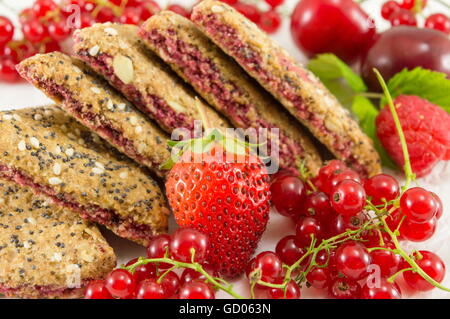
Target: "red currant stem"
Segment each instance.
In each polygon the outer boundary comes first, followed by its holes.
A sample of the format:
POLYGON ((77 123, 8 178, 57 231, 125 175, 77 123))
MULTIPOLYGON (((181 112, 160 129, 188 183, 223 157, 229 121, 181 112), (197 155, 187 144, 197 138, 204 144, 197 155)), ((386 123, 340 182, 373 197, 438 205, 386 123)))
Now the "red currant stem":
POLYGON ((403 192, 408 188, 411 181, 415 179, 415 176, 412 170, 408 149, 405 136, 402 127, 391 95, 385 81, 380 73, 377 69, 373 69, 383 89, 386 98, 388 102, 389 107, 392 114, 399 138, 401 143, 404 159, 404 170, 406 178, 405 184, 402 188, 403 192))
MULTIPOLYGON (((367 251, 370 253, 377 250, 382 250, 390 252, 397 254, 397 250, 396 249, 392 249, 383 247, 374 247, 370 248, 367 248, 367 251)), ((382 246, 381 244, 380 246, 382 246)))
POLYGON ((395 280, 398 276, 399 275, 403 273, 404 272, 408 271, 412 271, 415 269, 411 268, 403 268, 405 269, 401 269, 386 280, 390 283, 394 283, 395 280))
POLYGON ((251 285, 250 290, 251 299, 255 299, 254 289, 256 285, 256 281, 252 281, 251 285))
POLYGON ((121 267, 133 273, 136 267, 150 263, 154 263, 158 264, 161 263, 166 263, 175 266, 171 268, 188 268, 196 271, 203 275, 206 279, 206 280, 212 284, 217 288, 227 293, 231 296, 237 299, 244 299, 244 297, 240 295, 233 291, 233 286, 227 283, 222 279, 211 276, 208 272, 204 270, 201 264, 197 263, 186 263, 173 260, 169 258, 158 258, 150 259, 140 258, 137 262, 129 266, 121 267))
POLYGON ((411 266, 412 270, 419 274, 425 280, 432 285, 442 290, 450 292, 450 288, 448 288, 443 286, 432 278, 424 271, 417 264, 414 259, 409 256, 401 247, 397 237, 397 233, 391 231, 385 220, 385 217, 380 218, 383 225, 384 229, 388 234, 391 238, 396 248, 398 254, 403 257, 404 260, 411 266))
POLYGON ((168 269, 160 276, 159 277, 157 281, 158 284, 160 284, 166 275, 177 268, 178 267, 174 266, 168 269))
POLYGON ((363 92, 361 93, 355 94, 355 96, 359 96, 363 97, 376 99, 380 99, 384 98, 384 95, 380 93, 370 92, 363 92))
POLYGON ((298 169, 300 176, 300 178, 303 182, 308 184, 313 191, 313 192, 317 192, 318 190, 315 185, 311 182, 311 174, 308 170, 305 164, 305 161, 298 157, 297 160, 298 164, 299 162, 298 169))
POLYGON ((414 2, 414 6, 412 10, 415 14, 418 14, 422 12, 423 10, 423 0, 417 0, 414 2))

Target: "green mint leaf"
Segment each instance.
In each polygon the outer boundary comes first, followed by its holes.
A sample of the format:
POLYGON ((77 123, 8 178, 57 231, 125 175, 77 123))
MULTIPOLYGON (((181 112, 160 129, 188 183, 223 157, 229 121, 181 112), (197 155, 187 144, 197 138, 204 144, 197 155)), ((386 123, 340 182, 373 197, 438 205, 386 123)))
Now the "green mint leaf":
POLYGON ((389 156, 386 151, 381 144, 376 134, 376 125, 375 121, 377 116, 379 112, 373 104, 368 98, 360 96, 355 96, 352 106, 352 112, 356 115, 359 120, 359 123, 363 131, 373 140, 375 148, 379 154, 383 165, 392 169, 398 170, 398 168, 389 156))
POLYGON ((354 72, 348 65, 333 54, 326 53, 328 54, 322 54, 309 61, 308 67, 324 84, 338 99, 342 104, 348 108, 351 107, 355 94, 365 92, 367 91, 367 87, 361 77, 354 72))
MULTIPOLYGON (((429 70, 418 67, 412 70, 405 69, 397 74, 388 81, 388 88, 393 98, 394 99, 400 95, 415 95, 425 99, 432 103, 440 106, 448 112, 450 113, 450 87, 450 80, 446 78, 446 74, 429 70)), ((381 104, 382 108, 386 105, 387 101, 382 99, 381 104)))

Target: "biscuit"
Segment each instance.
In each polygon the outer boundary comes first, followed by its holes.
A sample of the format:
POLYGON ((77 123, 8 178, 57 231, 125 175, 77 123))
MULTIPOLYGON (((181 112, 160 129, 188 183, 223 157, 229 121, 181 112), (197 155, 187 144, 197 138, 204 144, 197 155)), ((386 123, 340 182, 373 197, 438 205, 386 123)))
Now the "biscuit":
POLYGON ((314 75, 300 64, 253 23, 231 7, 219 1, 211 0, 206 0, 199 3, 194 9, 191 19, 202 31, 229 55, 235 59, 247 73, 257 80, 260 84, 283 104, 288 111, 306 126, 317 139, 321 142, 338 158, 344 161, 363 176, 370 176, 381 172, 381 167, 379 155, 374 148, 372 140, 365 135, 349 113, 314 75))
MULTIPOLYGON (((281 167, 296 170, 298 165, 298 160, 304 161, 307 168, 313 173, 317 173, 322 164, 319 154, 296 120, 284 110, 282 106, 242 70, 239 65, 231 59, 202 33, 196 27, 191 21, 170 11, 162 11, 146 21, 140 30, 140 35, 146 44, 167 63, 211 105, 228 118, 234 126, 245 129, 250 128, 258 129, 263 128, 269 129, 278 128, 279 143, 273 145, 269 141, 269 147, 276 147, 279 151, 279 163, 281 167)), ((274 135, 273 144, 277 140, 274 135)))
POLYGON ((88 130, 62 110, 55 107, 33 108, 0 113, 0 127, 2 131, 0 142, 0 178, 11 181, 23 186, 29 186, 37 193, 45 196, 60 206, 66 207, 80 214, 82 218, 102 224, 120 236, 144 245, 155 235, 167 232, 169 210, 165 198, 156 182, 150 178, 146 171, 115 150, 94 133, 88 130))
POLYGON ((112 249, 105 240, 96 226, 89 222, 85 221, 68 209, 49 202, 45 196, 34 194, 31 188, 26 186, 20 186, 12 182, 0 180, 1 205, 0 213, 0 293, 9 297, 32 298, 78 298, 83 296, 85 288, 90 281, 97 279, 102 279, 116 266, 116 258, 112 249))
MULTIPOLYGON (((189 87, 156 56, 143 45, 141 40, 138 36, 138 26, 106 23, 79 30, 74 35, 74 50, 77 57, 86 62, 93 69, 104 78, 145 114, 156 121, 170 135, 174 129, 181 128, 194 131, 194 120, 201 120, 196 104, 195 92, 189 87)), ((228 123, 220 115, 203 101, 198 101, 204 110, 210 125, 215 128, 228 128, 228 123)))
POLYGON ((137 110, 125 99, 104 81, 95 75, 83 62, 58 52, 42 55, 36 55, 18 64, 18 72, 26 79, 40 89, 47 95, 84 125, 94 131, 122 152, 142 165, 147 166, 159 176, 163 176, 167 173, 160 169, 160 165, 170 158, 170 152, 167 144, 168 136, 155 124, 137 110))

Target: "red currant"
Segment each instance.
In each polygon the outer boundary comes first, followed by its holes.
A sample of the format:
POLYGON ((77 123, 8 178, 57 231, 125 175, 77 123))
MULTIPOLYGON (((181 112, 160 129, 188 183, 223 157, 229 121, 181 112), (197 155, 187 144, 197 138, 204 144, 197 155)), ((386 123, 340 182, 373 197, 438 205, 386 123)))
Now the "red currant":
POLYGON ((281 214, 285 216, 292 216, 300 210, 305 197, 306 197, 306 190, 304 184, 298 177, 290 176, 283 176, 276 179, 272 184, 270 188, 272 196, 272 202, 277 211, 281 214))
MULTIPOLYGON (((414 9, 416 4, 416 0, 403 0, 401 4, 399 5, 403 8, 409 10, 414 9)), ((427 3, 427 0, 421 0, 421 7, 422 9, 426 7, 427 3)))
POLYGON ((259 253, 250 264, 246 274, 249 274, 258 269, 260 272, 260 279, 266 282, 272 283, 281 276, 282 272, 282 263, 279 257, 274 252, 267 251, 259 253))
POLYGON ((61 51, 61 48, 58 42, 54 41, 50 41, 43 44, 43 50, 45 53, 49 53, 57 51, 61 51))
POLYGON ((215 294, 213 290, 206 284, 202 282, 192 282, 184 285, 180 288, 179 295, 179 299, 215 299, 215 294))
POLYGON ((328 196, 322 192, 317 192, 311 194, 307 196, 303 206, 303 211, 306 216, 314 217, 322 221, 328 221, 333 212, 328 196))
POLYGON ((330 285, 332 279, 332 275, 331 270, 327 267, 323 268, 313 267, 308 273, 306 277, 307 280, 310 285, 315 288, 320 289, 328 288, 330 285))
MULTIPOLYGON (((445 276, 445 265, 443 261, 435 254, 430 251, 419 251, 422 258, 415 261, 419 267, 433 279, 438 282, 441 283, 445 276)), ((405 271, 403 274, 406 283, 413 289, 419 291, 427 291, 431 290, 435 287, 430 284, 417 273, 412 271, 405 271)), ((409 268, 409 265, 405 264, 404 268, 409 268)))
POLYGON ((184 262, 190 262, 192 259, 192 251, 195 251, 195 261, 199 263, 203 263, 205 261, 209 244, 209 241, 207 236, 197 230, 189 228, 181 228, 176 230, 172 237, 172 240, 170 244, 170 252, 173 257, 177 260, 184 262))
POLYGON ((101 23, 112 22, 116 20, 116 17, 113 10, 111 8, 107 7, 102 7, 98 12, 96 18, 95 16, 95 21, 101 23))
POLYGON ((142 4, 140 8, 142 12, 141 13, 141 19, 142 21, 146 21, 148 19, 156 13, 160 11, 161 9, 158 4, 154 1, 150 0, 147 0, 146 2, 142 4))
POLYGON ((401 8, 399 4, 395 1, 394 1, 391 0, 384 3, 381 10, 381 14, 384 19, 388 20, 393 13, 397 11, 401 8))
POLYGON ((250 20, 255 23, 259 23, 261 17, 261 13, 259 11, 256 6, 250 4, 242 3, 238 2, 232 6, 239 12, 250 20))
POLYGON ((124 269, 115 269, 107 276, 105 282, 106 282, 105 286, 111 294, 113 296, 117 298, 123 298, 121 299, 129 298, 133 295, 135 290, 136 284, 134 277, 131 273, 124 269))
MULTIPOLYGON (((136 283, 138 283, 146 279, 152 278, 156 277, 156 267, 155 265, 151 263, 147 263, 147 264, 136 267, 133 274, 136 283)), ((127 263, 126 266, 129 266, 135 264, 138 260, 138 258, 134 258, 127 263)))
POLYGON ((123 24, 127 24, 136 25, 141 21, 141 9, 139 8, 129 7, 131 8, 126 8, 122 14, 119 18, 119 22, 123 24))
POLYGON ((34 12, 35 16, 39 18, 44 17, 50 12, 55 11, 58 7, 54 1, 52 0, 36 0, 32 6, 31 8, 34 12))
POLYGON ((219 0, 229 5, 233 5, 237 3, 238 3, 239 0, 219 0))
POLYGON ((359 183, 352 180, 343 180, 333 189, 330 196, 333 209, 338 213, 347 217, 354 216, 363 210, 366 202, 366 195, 363 186, 359 183))
POLYGON ((274 33, 278 31, 281 25, 282 21, 281 16, 275 11, 272 10, 267 12, 262 13, 258 25, 262 30, 270 34, 274 33))
POLYGON ((336 251, 336 255, 335 257, 337 270, 342 274, 352 279, 356 280, 360 280, 368 275, 367 271, 367 267, 371 264, 371 258, 365 246, 358 242, 349 241, 342 244, 336 251))
POLYGON ((444 32, 446 35, 450 34, 450 19, 446 15, 439 13, 431 15, 426 19, 425 23, 425 27, 428 28, 444 32))
POLYGON ((395 283, 389 283, 386 278, 380 278, 379 285, 375 286, 370 285, 367 283, 362 287, 361 292, 361 298, 364 299, 401 299, 402 294, 400 289, 398 285, 394 282, 395 283))
POLYGON ((92 26, 95 22, 95 20, 93 16, 89 13, 82 13, 80 17, 79 23, 80 22, 79 28, 82 29, 92 26))
POLYGON ((325 185, 325 188, 330 190, 331 192, 341 181, 348 180, 352 180, 360 184, 362 184, 362 182, 360 176, 354 171, 350 169, 343 169, 345 170, 340 170, 336 171, 330 175, 328 182, 327 180, 327 185, 325 185))
POLYGON ((168 297, 166 293, 166 292, 161 284, 158 284, 155 278, 150 278, 152 279, 147 279, 142 281, 137 285, 136 290, 136 299, 165 299, 168 297))
POLYGON ((37 20, 31 20, 22 25, 22 30, 24 35, 27 40, 33 43, 38 43, 43 41, 44 39, 48 34, 47 30, 44 25, 37 20))
POLYGON ((1 56, 12 59, 15 62, 13 63, 18 63, 19 61, 19 55, 17 49, 16 50, 15 45, 12 40, 11 42, 7 43, 2 49, 0 45, 0 56, 1 56))
POLYGON ((346 166, 342 161, 338 160, 331 160, 331 161, 321 168, 318 175, 318 179, 320 182, 321 186, 321 190, 327 194, 331 193, 331 189, 329 186, 329 182, 328 182, 335 174, 340 172, 347 168, 346 167, 346 166))
MULTIPOLYGON (((279 288, 271 288, 267 289, 267 294, 269 299, 300 299, 301 293, 300 289, 298 285, 295 281, 292 280, 286 284, 286 288, 284 290, 279 288)), ((277 283, 279 282, 281 285, 282 281, 281 278, 277 283)))
POLYGON ((336 299, 360 299, 361 295, 361 287, 357 281, 347 278, 336 277, 332 280, 328 289, 329 296, 336 299))
POLYGON ((113 299, 112 295, 109 292, 106 288, 104 280, 95 280, 90 282, 86 289, 84 299, 113 299))
MULTIPOLYGON (((166 234, 164 234, 155 237, 151 240, 148 247, 147 248, 147 255, 149 259, 153 259, 164 258, 169 249, 171 240, 170 236, 166 234)), ((161 263, 157 266, 161 269, 167 269, 171 267, 172 267, 172 265, 167 263, 161 263)))
POLYGON ((389 18, 389 20, 392 26, 406 25, 409 26, 415 26, 417 25, 417 21, 415 15, 410 11, 405 9, 401 9, 399 10, 394 12, 389 18))
POLYGON ((328 232, 332 235, 337 235, 343 233, 348 230, 356 230, 360 228, 366 222, 368 218, 362 211, 354 216, 347 217, 340 214, 336 214, 331 220, 328 225, 328 232))
POLYGON ((277 243, 276 248, 276 253, 280 258, 282 262, 290 266, 300 259, 305 253, 304 249, 296 245, 295 240, 295 236, 287 236, 283 238, 277 243))
POLYGON ((8 18, 1 16, 0 17, 0 45, 8 42, 12 40, 14 33, 14 27, 12 23, 8 18))
POLYGON ((437 226, 437 222, 436 218, 433 218, 428 221, 423 223, 415 223, 408 221, 410 220, 405 220, 400 229, 401 233, 405 239, 414 242, 420 242, 425 241, 431 238, 435 234, 437 226))
POLYGON ((15 62, 13 58, 4 56, 5 57, 0 57, 0 80, 6 82, 14 83, 20 80, 20 77, 15 68, 15 62))
POLYGON ((174 295, 178 292, 180 285, 180 279, 176 273, 172 271, 168 273, 162 278, 161 283, 162 287, 163 287, 168 298, 172 297, 174 295))
POLYGON ((415 187, 407 190, 402 196, 400 200, 400 206, 401 210, 406 216, 409 221, 416 223, 422 223, 427 221, 431 219, 436 215, 438 208, 438 204, 432 194, 424 189, 419 187, 415 187))
POLYGON ((187 9, 180 5, 174 4, 171 5, 166 9, 174 12, 178 14, 187 18, 191 17, 190 16, 190 12, 187 9))
POLYGON ((48 26, 48 32, 51 38, 56 41, 60 42, 66 39, 70 34, 70 30, 67 25, 65 21, 61 20, 58 22, 51 22, 48 26))
POLYGON ((266 2, 267 3, 274 8, 279 6, 283 4, 284 2, 284 0, 265 0, 266 2))
POLYGON ((439 196, 436 194, 432 192, 430 192, 433 196, 436 202, 437 206, 437 211, 435 217, 435 218, 439 220, 442 217, 443 213, 443 204, 439 196))
MULTIPOLYGON (((385 277, 389 277, 391 276, 400 270, 400 266, 403 260, 401 256, 390 251, 379 249, 381 250, 375 250, 370 253, 372 263, 378 265, 380 269, 381 276, 385 277)), ((391 243, 387 243, 383 248, 391 249, 391 250, 395 249, 395 245, 391 243)), ((378 244, 370 247, 377 247, 380 245, 378 244)))
POLYGON ((323 237, 323 229, 322 225, 316 218, 310 217, 301 217, 298 221, 296 225, 296 233, 295 242, 297 246, 301 247, 305 247, 310 245, 313 237, 319 242, 323 237))
MULTIPOLYGON (((187 269, 184 269, 181 275, 180 280, 181 285, 192 282, 197 281, 206 282, 207 284, 207 280, 206 277, 202 274, 201 273, 189 268, 185 268, 187 269)), ((203 264, 203 268, 210 276, 215 276, 215 270, 209 264, 205 264, 204 266, 203 264)))
POLYGON ((365 191, 367 196, 371 197, 371 200, 374 205, 378 205, 383 204, 383 200, 384 201, 388 202, 395 199, 399 196, 400 192, 400 187, 396 179, 389 175, 383 174, 379 174, 368 179, 364 184, 365 191))

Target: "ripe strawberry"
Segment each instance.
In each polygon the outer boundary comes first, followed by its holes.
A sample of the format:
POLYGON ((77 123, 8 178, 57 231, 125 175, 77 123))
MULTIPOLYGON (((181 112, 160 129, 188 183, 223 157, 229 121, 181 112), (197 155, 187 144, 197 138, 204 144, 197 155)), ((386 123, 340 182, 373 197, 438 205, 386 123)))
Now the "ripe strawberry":
POLYGON ((179 227, 190 227, 200 230, 210 237, 210 249, 207 261, 221 274, 227 277, 235 277, 244 271, 266 227, 269 217, 270 202, 269 177, 265 167, 258 157, 252 155, 247 151, 241 155, 231 154, 220 145, 212 147, 210 151, 202 154, 201 161, 196 162, 192 160, 194 153, 185 152, 169 173, 166 183, 167 196, 179 227))
MULTIPOLYGON (((407 144, 413 171, 418 177, 424 176, 431 172, 432 168, 441 160, 450 160, 450 116, 441 108, 420 97, 401 95, 396 98, 394 102, 405 136, 407 144)), ((389 107, 385 107, 376 118, 377 134, 383 146, 391 157, 399 166, 403 167, 404 160, 400 142, 389 107)))

